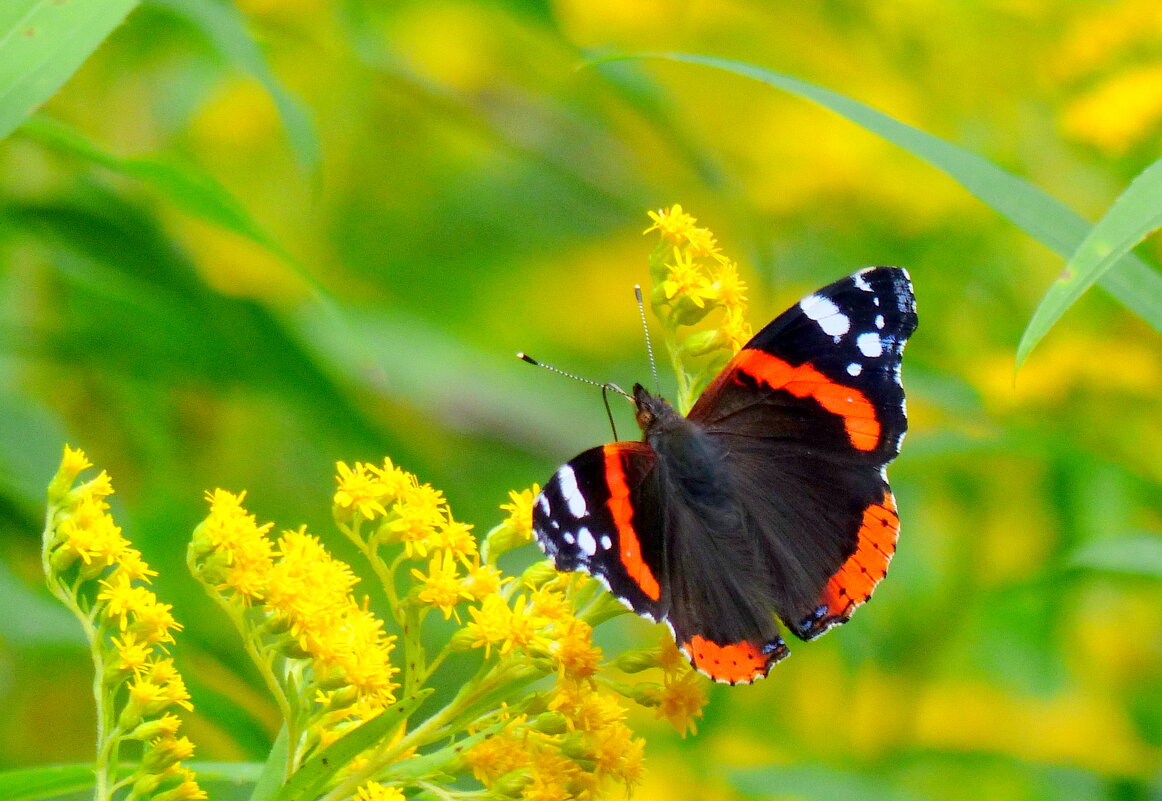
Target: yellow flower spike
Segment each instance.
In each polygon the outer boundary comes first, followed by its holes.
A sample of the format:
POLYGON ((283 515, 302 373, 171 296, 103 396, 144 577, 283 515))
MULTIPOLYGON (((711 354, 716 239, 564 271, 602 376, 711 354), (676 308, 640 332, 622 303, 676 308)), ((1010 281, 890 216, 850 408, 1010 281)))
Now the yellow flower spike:
POLYGON ((459 616, 455 609, 457 605, 473 597, 462 585, 455 559, 450 550, 432 556, 427 575, 417 569, 412 569, 411 575, 423 585, 416 597, 420 603, 437 608, 443 613, 445 620, 455 615, 458 622, 459 616))

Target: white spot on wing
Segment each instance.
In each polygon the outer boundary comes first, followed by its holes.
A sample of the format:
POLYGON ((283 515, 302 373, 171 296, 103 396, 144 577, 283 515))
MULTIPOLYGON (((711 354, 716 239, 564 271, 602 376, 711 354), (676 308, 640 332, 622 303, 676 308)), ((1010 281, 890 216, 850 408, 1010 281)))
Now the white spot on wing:
POLYGON ((870 292, 874 291, 872 286, 868 283, 861 272, 853 275, 853 282, 856 287, 863 291, 870 292))
POLYGON ((879 335, 873 331, 858 335, 856 342, 858 348, 865 357, 872 358, 876 358, 882 355, 883 351, 883 344, 879 335))
POLYGON ((597 545, 596 541, 590 531, 585 527, 581 527, 577 533, 577 543, 582 552, 588 557, 592 557, 596 553, 597 545))
POLYGON ((566 531, 563 535, 563 539, 568 545, 573 545, 575 541, 574 535, 570 532, 566 531))
POLYGON ((885 320, 883 315, 877 315, 875 319, 875 324, 878 329, 883 329, 885 325, 885 320))
POLYGON ((862 366, 859 364, 854 362, 847 365, 847 371, 852 377, 857 376, 861 374, 862 370, 862 366))
POLYGON ((579 519, 585 516, 588 512, 585 499, 579 489, 574 471, 569 465, 565 465, 557 472, 561 487, 562 494, 566 501, 570 512, 574 517, 579 519))
POLYGON ((848 317, 841 313, 837 305, 828 298, 818 295, 810 295, 800 301, 799 305, 802 311, 811 319, 817 322, 825 333, 831 336, 841 336, 850 330, 850 321, 848 317))
POLYGON ((607 535, 602 535, 600 539, 601 548, 604 550, 608 550, 611 548, 612 544, 611 538, 607 535))
POLYGON ((546 517, 550 516, 550 505, 545 493, 539 494, 536 502, 541 511, 546 517))

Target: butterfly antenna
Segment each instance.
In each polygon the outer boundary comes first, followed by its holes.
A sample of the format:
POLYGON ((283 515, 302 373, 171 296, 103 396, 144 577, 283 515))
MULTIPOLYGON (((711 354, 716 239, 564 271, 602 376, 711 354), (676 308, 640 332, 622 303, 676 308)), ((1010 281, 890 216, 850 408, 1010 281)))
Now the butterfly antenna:
POLYGON ((643 294, 640 285, 635 285, 634 290, 645 337, 646 346, 655 388, 655 394, 660 394, 660 384, 646 317, 644 310, 643 294))
POLYGON ((608 398, 608 393, 612 391, 632 401, 633 397, 616 385, 610 382, 603 383, 582 377, 545 363, 540 362, 522 352, 517 352, 517 358, 532 365, 545 369, 568 378, 588 384, 601 387, 603 400, 613 432, 614 439, 618 439, 615 424, 608 398))

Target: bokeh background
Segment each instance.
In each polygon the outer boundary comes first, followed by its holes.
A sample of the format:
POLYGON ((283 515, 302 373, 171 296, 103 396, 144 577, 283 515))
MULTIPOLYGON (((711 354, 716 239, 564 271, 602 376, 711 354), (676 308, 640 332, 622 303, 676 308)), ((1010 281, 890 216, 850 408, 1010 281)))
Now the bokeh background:
MULTIPOLYGON (((670 50, 729 56, 830 87, 997 162, 1095 219, 1162 145, 1162 7, 1154 0, 887 0, 882 3, 640 0, 240 0, 153 0, 138 7, 45 109, 46 116, 0 144, 0 769, 92 758, 90 665, 76 624, 43 593, 38 558, 44 487, 67 440, 113 474, 119 522, 160 573, 154 587, 186 627, 175 652, 198 708, 187 729, 205 760, 262 760, 277 719, 228 628, 184 571, 184 548, 209 488, 245 489, 258 518, 327 534, 334 462, 390 458, 444 490, 457 517, 486 530, 502 518, 497 505, 609 433, 599 394, 517 362, 517 350, 623 387, 649 375, 631 286, 647 282, 646 210, 681 202, 742 265, 756 329, 804 293, 868 263, 907 265, 916 284, 921 323, 904 365, 913 428, 892 473, 904 528, 890 577, 850 624, 795 653, 755 687, 714 688, 697 736, 683 739, 644 711, 633 722, 649 741, 641 799, 1162 799, 1162 583, 1102 558, 1103 545, 1160 532, 1162 338, 1098 289, 1068 314, 1018 372, 1013 357, 1023 326, 1063 262, 940 173, 823 109, 728 73, 659 60, 581 66, 598 53, 670 50)), ((628 617, 602 629, 608 652, 655 642, 665 630, 628 617)), ((1137 252, 1157 264, 1156 238, 1137 252)))

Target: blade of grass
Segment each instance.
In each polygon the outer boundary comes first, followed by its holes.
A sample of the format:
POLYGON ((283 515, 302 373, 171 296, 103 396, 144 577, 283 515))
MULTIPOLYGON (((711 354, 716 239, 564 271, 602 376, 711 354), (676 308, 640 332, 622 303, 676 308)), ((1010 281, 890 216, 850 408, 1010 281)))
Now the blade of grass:
MULTIPOLYGON (((603 57, 589 62, 595 66, 608 61, 655 58, 708 66, 753 79, 821 105, 939 169, 964 186, 967 190, 1035 239, 1063 257, 1070 257, 1090 231, 1090 224, 1071 209, 1042 190, 976 154, 897 120, 859 101, 799 79, 749 64, 715 57, 678 53, 644 53, 603 57)), ((1125 253, 1098 281, 1100 286, 1158 330, 1162 332, 1162 276, 1133 254, 1125 253)))
POLYGON ((1162 159, 1158 159, 1138 175, 1104 215, 1091 229, 1067 263, 1062 274, 1046 292, 1023 333, 1017 352, 1018 366, 1071 305, 1121 259, 1148 235, 1162 226, 1162 159))
POLYGON ((0 5, 0 139, 5 138, 69 79, 85 60, 124 19, 137 4, 137 0, 86 0, 82 2, 61 2, 54 0, 4 0, 0 5))
POLYGON ((1162 578, 1162 535, 1142 532, 1090 543, 1077 549, 1069 559, 1069 566, 1099 571, 1157 578, 1162 578))

